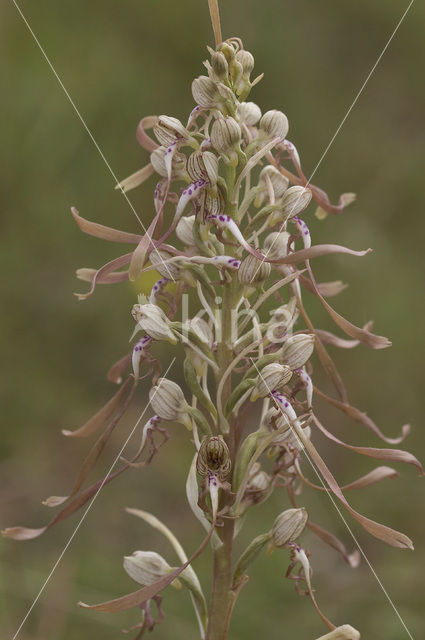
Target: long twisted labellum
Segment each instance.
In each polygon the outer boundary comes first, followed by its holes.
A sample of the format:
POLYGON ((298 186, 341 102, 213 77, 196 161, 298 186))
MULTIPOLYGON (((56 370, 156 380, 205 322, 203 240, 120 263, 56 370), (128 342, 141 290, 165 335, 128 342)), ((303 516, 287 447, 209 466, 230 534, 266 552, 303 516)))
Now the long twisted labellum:
POLYGON ((355 407, 348 404, 348 402, 343 402, 330 397, 325 394, 316 387, 315 386, 314 391, 318 395, 324 400, 350 417, 375 433, 380 438, 389 444, 398 444, 402 442, 410 432, 410 425, 407 424, 402 426, 401 435, 395 438, 389 438, 385 436, 379 428, 369 416, 355 407))
POLYGON ((325 428, 315 416, 314 418, 315 424, 326 437, 337 444, 363 455, 381 460, 396 462, 402 462, 407 464, 411 464, 416 467, 420 475, 425 475, 421 464, 413 454, 399 449, 385 449, 350 445, 340 440, 325 428))
POLYGON ((156 125, 158 121, 158 116, 145 116, 140 122, 137 128, 136 132, 136 136, 137 140, 142 147, 147 150, 151 152, 158 148, 159 145, 146 134, 146 129, 150 129, 156 125))
POLYGON ((129 253, 112 260, 96 271, 93 277, 92 284, 90 289, 87 293, 83 294, 75 294, 79 300, 85 300, 93 294, 98 278, 101 280, 106 276, 114 272, 116 268, 122 267, 130 263, 133 253, 129 253))
POLYGON ((309 271, 311 281, 315 292, 321 303, 334 321, 344 332, 353 338, 357 339, 361 342, 374 349, 381 349, 391 346, 391 342, 385 337, 376 335, 364 329, 357 327, 338 313, 329 305, 320 292, 309 264, 307 262, 307 267, 309 271))
POLYGON ((149 164, 134 173, 116 185, 115 189, 119 189, 124 193, 139 186, 149 178, 154 172, 153 166, 150 162, 149 164))
POLYGON ((125 465, 104 479, 92 485, 78 495, 65 507, 44 527, 37 529, 22 527, 13 527, 5 529, 1 532, 4 537, 22 541, 33 539, 40 536, 53 526, 70 516, 77 511, 91 498, 96 494, 99 489, 109 483, 127 469, 129 465, 125 465))
POLYGON ((358 513, 349 505, 338 484, 325 463, 310 440, 306 436, 300 426, 294 421, 293 428, 306 449, 311 459, 328 485, 332 493, 343 503, 346 508, 361 525, 367 531, 372 535, 392 546, 405 549, 406 548, 413 550, 413 543, 407 536, 391 528, 376 522, 358 513))
POLYGON ((87 437, 102 427, 111 419, 115 412, 121 405, 129 387, 133 379, 128 378, 125 382, 109 401, 91 418, 81 427, 74 431, 66 430, 62 430, 63 435, 70 437, 75 437, 79 438, 83 437, 87 437))
POLYGON ((359 565, 360 559, 360 553, 356 550, 350 554, 347 550, 345 546, 335 535, 311 521, 310 519, 307 523, 307 527, 318 537, 324 542, 334 549, 339 552, 347 564, 353 568, 355 568, 359 565))
POLYGON ((201 544, 191 557, 181 566, 159 580, 153 584, 116 599, 95 605, 88 605, 82 602, 77 603, 82 607, 95 610, 101 612, 108 612, 115 613, 139 606, 159 593, 169 585, 200 555, 208 543, 214 530, 215 522, 213 522, 207 535, 204 539, 201 544))
MULTIPOLYGON (((46 506, 55 507, 67 501, 76 495, 82 487, 89 476, 106 445, 111 435, 127 408, 134 394, 137 383, 133 381, 133 386, 125 401, 120 408, 118 412, 113 419, 91 448, 84 461, 81 468, 70 494, 67 496, 51 496, 42 503, 46 506)), ((125 389, 131 381, 130 377, 123 386, 125 389)))
POLYGON ((138 244, 140 241, 142 236, 139 234, 135 234, 122 231, 97 223, 92 222, 81 217, 75 207, 71 207, 71 211, 75 221, 80 229, 80 230, 89 235, 91 235, 97 238, 113 242, 132 244, 138 244))
POLYGON ((90 268, 81 268, 76 270, 76 274, 77 278, 83 281, 92 283, 95 276, 96 276, 96 284, 105 284, 114 284, 128 280, 128 271, 120 271, 108 273, 104 273, 103 275, 99 275, 96 269, 90 268))

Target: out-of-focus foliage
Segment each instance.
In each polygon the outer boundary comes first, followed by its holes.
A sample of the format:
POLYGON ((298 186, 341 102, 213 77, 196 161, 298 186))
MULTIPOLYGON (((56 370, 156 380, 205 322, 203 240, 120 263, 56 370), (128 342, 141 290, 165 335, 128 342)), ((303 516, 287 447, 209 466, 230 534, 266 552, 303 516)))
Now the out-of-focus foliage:
MULTIPOLYGON (((92 220, 137 232, 139 224, 122 196, 113 190, 114 181, 11 2, 0 6, 0 77, 2 89, 0 202, 2 211, 0 352, 2 357, 0 461, 1 525, 42 523, 52 514, 38 502, 49 494, 67 491, 87 444, 65 441, 59 429, 79 426, 112 391, 103 374, 126 351, 131 328, 130 309, 136 294, 129 284, 97 289, 91 300, 80 304, 72 294, 86 287, 73 276, 74 268, 100 266, 111 255, 109 246, 79 233, 69 213, 70 204, 92 220)), ((356 191, 359 199, 339 217, 311 223, 315 238, 359 248, 374 247, 374 254, 365 258, 329 257, 316 264, 323 279, 333 279, 334 270, 350 284, 335 306, 359 325, 374 317, 376 331, 391 337, 394 348, 373 353, 364 348, 335 355, 354 402, 368 411, 388 435, 395 435, 405 420, 414 425, 406 446, 420 457, 425 444, 423 432, 423 343, 424 129, 425 87, 419 79, 425 51, 423 35, 424 7, 415 3, 317 172, 314 180, 335 196, 344 191, 356 191)), ((21 8, 119 179, 145 164, 146 156, 134 139, 135 125, 144 114, 169 113, 183 119, 193 106, 189 82, 201 73, 206 44, 212 44, 206 1, 186 0, 64 2, 22 0, 21 8)), ((313 170, 404 10, 403 2, 370 3, 303 0, 224 0, 222 10, 223 36, 239 35, 256 58, 256 69, 266 75, 251 97, 265 109, 281 108, 290 120, 290 137, 302 153, 305 171, 313 170)), ((194 550, 202 534, 185 504, 184 480, 189 461, 181 427, 176 426, 172 438, 150 469, 132 472, 101 493, 19 637, 36 640, 72 640, 83 637, 114 639, 130 616, 103 616, 77 609, 76 600, 101 601, 133 588, 121 567, 122 557, 137 548, 156 550, 175 562, 164 542, 144 525, 122 512, 125 505, 154 511, 194 550)), ((418 569, 425 564, 424 536, 420 517, 424 486, 411 469, 402 468, 402 477, 352 497, 357 509, 406 532, 417 543, 415 554, 389 548, 365 536, 354 523, 349 522, 415 638, 423 633, 423 579, 418 569)), ((331 618, 357 626, 366 638, 404 639, 407 635, 365 563, 353 571, 319 542, 305 538, 313 554, 317 592, 331 618)), ((231 638, 289 638, 295 629, 299 638, 312 639, 323 631, 309 605, 282 579, 287 558, 277 552, 256 565, 235 612, 231 638)), ((33 543, 0 542, 0 613, 5 637, 12 636, 78 521, 75 517, 33 543)), ((196 629, 186 594, 167 590, 164 597, 167 619, 155 633, 163 640, 193 636, 196 629)), ((370 469, 371 463, 316 440, 336 477, 344 484, 370 469)), ((352 540, 326 494, 309 495, 308 512, 352 544, 352 540)), ((118 431, 97 474, 106 472, 147 400, 141 393, 133 411, 118 431)), ((329 412, 328 418, 346 441, 378 446, 370 434, 329 412)), ((277 498, 257 509, 262 516, 243 531, 246 541, 270 525, 276 510, 284 507, 277 498)), ((152 215, 152 181, 130 196, 145 223, 152 215)), ((312 310, 316 326, 329 327, 329 319, 318 306, 312 310)), ((197 560, 200 575, 208 578, 208 557, 197 560)))

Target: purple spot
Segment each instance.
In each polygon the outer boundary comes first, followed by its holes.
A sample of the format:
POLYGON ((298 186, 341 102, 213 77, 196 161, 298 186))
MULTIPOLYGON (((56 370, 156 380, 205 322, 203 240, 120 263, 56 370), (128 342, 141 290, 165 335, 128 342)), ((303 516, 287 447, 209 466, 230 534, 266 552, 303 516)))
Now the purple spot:
POLYGON ((192 195, 192 191, 190 188, 188 191, 189 196, 190 195, 192 195))
POLYGON ((287 403, 286 401, 284 404, 285 407, 288 407, 289 405, 288 401, 287 403))

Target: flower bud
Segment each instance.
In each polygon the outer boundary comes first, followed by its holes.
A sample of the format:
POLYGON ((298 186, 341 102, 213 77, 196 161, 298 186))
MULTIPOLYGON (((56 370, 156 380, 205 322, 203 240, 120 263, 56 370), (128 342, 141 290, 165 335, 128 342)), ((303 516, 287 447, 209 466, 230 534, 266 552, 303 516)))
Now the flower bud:
POLYGON ((316 640, 360 640, 360 633, 350 625, 343 625, 336 628, 331 632, 324 635, 316 640))
POLYGON ((295 297, 294 297, 286 304, 281 306, 273 311, 272 317, 268 324, 267 335, 268 340, 272 343, 277 343, 282 342, 297 321, 299 314, 299 309, 298 309, 295 297))
MULTIPOLYGON (((199 317, 195 316, 195 317, 186 321, 183 325, 183 331, 191 330, 195 333, 200 341, 211 349, 214 339, 212 331, 210 327, 206 321, 199 317)), ((185 350, 190 354, 191 365, 192 364, 198 376, 202 376, 205 370, 205 359, 202 353, 194 350, 188 345, 185 350)))
POLYGON ((217 106, 223 101, 218 90, 216 83, 207 76, 201 76, 192 81, 192 94, 196 103, 200 106, 206 108, 212 108, 217 106))
POLYGON ((177 280, 181 278, 180 268, 176 262, 168 263, 163 263, 174 256, 163 249, 154 249, 150 254, 149 258, 150 258, 151 265, 155 266, 156 271, 165 278, 177 280))
MULTIPOLYGON (((155 172, 164 177, 168 177, 168 173, 165 161, 165 157, 166 147, 160 146, 151 153, 150 160, 155 172)), ((185 176, 184 155, 175 152, 172 159, 172 175, 176 178, 185 176)))
POLYGON ((284 363, 292 370, 300 368, 308 361, 312 354, 314 349, 315 336, 312 334, 301 333, 289 337, 282 347, 281 353, 281 357, 284 363))
POLYGON ((176 234, 179 239, 186 246, 191 246, 195 245, 193 234, 193 226, 195 222, 195 215, 191 215, 193 216, 182 217, 179 221, 176 228, 176 234))
POLYGON ((190 135, 182 123, 177 118, 161 115, 163 116, 159 116, 157 124, 153 128, 154 133, 161 145, 168 147, 178 139, 189 139, 190 135))
POLYGON ((288 383, 292 376, 292 371, 288 366, 277 363, 272 363, 265 366, 259 375, 250 397, 251 401, 255 401, 258 397, 267 397, 273 390, 281 388, 288 383))
POLYGON ((228 78, 228 63, 226 58, 223 52, 219 51, 213 51, 211 55, 211 67, 215 75, 219 80, 224 81, 228 78))
POLYGON ((263 115, 260 121, 260 129, 268 136, 272 138, 278 137, 283 139, 287 135, 289 127, 288 121, 286 115, 280 111, 276 110, 270 110, 263 115))
POLYGON ((188 327, 194 331, 202 342, 207 345, 211 348, 213 343, 214 338, 212 330, 208 323, 201 317, 196 316, 191 319, 187 321, 188 327))
POLYGON ((308 514, 305 508, 300 508, 296 509, 289 509, 281 513, 276 519, 272 528, 272 541, 274 546, 278 548, 284 547, 288 542, 293 541, 299 537, 306 525, 308 518, 308 514))
POLYGON ((223 42, 218 46, 217 50, 222 53, 225 57, 228 63, 232 62, 234 60, 235 56, 235 50, 233 46, 227 42, 223 42))
MULTIPOLYGON (((289 421, 287 417, 280 411, 277 408, 273 407, 267 411, 263 418, 261 428, 263 430, 267 433, 271 433, 276 430, 288 425, 289 427, 289 421)), ((280 434, 277 438, 281 438, 280 434)), ((273 440, 273 444, 275 443, 273 440)))
POLYGON ((187 158, 187 171, 190 177, 193 181, 202 180, 208 180, 212 186, 216 186, 218 175, 218 159, 216 155, 209 151, 195 151, 187 158))
POLYGON ((253 126, 260 120, 261 116, 261 111, 259 107, 253 102, 243 102, 238 105, 237 110, 237 114, 241 122, 243 122, 249 126, 253 126))
POLYGON ((243 501, 245 507, 251 506, 255 504, 259 504, 263 502, 269 497, 273 487, 270 475, 263 470, 259 470, 255 475, 251 474, 244 496, 243 501))
POLYGON ((169 320, 161 308, 154 304, 147 303, 145 304, 134 304, 132 310, 132 315, 134 319, 143 331, 145 331, 153 340, 166 340, 173 344, 177 344, 177 339, 173 333, 169 325, 169 320))
POLYGON ((234 118, 230 117, 220 118, 213 123, 211 131, 211 142, 216 151, 221 154, 225 154, 232 150, 240 143, 241 137, 241 130, 239 125, 234 118))
POLYGON ((268 165, 262 169, 261 174, 260 172, 259 186, 265 187, 266 180, 266 176, 270 179, 273 189, 276 200, 277 199, 281 198, 287 190, 289 182, 288 178, 272 165, 268 165))
MULTIPOLYGON (((284 443, 291 448, 298 451, 302 451, 304 449, 304 445, 294 429, 291 426, 287 431, 283 433, 281 437, 280 446, 284 443)), ((310 426, 307 426, 302 429, 304 434, 307 439, 311 440, 311 430, 310 426)), ((276 444, 274 440, 272 444, 276 444)))
POLYGON ((249 286, 255 284, 264 282, 270 274, 271 270, 270 262, 261 261, 251 254, 249 254, 241 263, 238 273, 238 278, 241 284, 249 286))
POLYGON ((223 214, 225 210, 226 202, 222 192, 220 188, 216 188, 214 189, 208 189, 206 194, 205 205, 205 216, 210 215, 215 215, 217 216, 223 214))
POLYGON ((125 556, 123 566, 128 575, 134 580, 141 585, 146 586, 153 584, 160 579, 172 572, 172 568, 158 553, 150 551, 136 551, 130 556, 125 556))
POLYGON ((231 467, 231 463, 229 450, 222 436, 204 437, 199 448, 196 465, 198 474, 202 476, 207 476, 211 474, 216 476, 221 480, 226 479, 230 472, 231 467))
POLYGON ((285 193, 282 200, 282 211, 289 218, 296 216, 306 208, 310 202, 312 197, 312 192, 307 188, 300 186, 291 186, 285 193))
POLYGON ((290 238, 290 234, 285 231, 280 232, 273 232, 269 234, 264 240, 263 249, 268 258, 273 259, 281 258, 287 256, 288 252, 288 242, 290 238))
MULTIPOLYGON (((270 444, 269 456, 273 456, 276 452, 276 448, 280 451, 288 447, 300 451, 304 448, 301 441, 291 424, 289 417, 279 409, 272 407, 265 415, 262 422, 261 429, 265 436, 268 436, 277 430, 286 429, 281 433, 277 434, 270 444)), ((311 436, 311 430, 309 426, 303 427, 303 432, 309 440, 311 436)))
POLYGON ((268 224, 271 227, 283 220, 287 220, 297 216, 300 212, 304 211, 310 202, 312 197, 312 192, 307 188, 300 186, 291 186, 285 193, 282 199, 280 209, 272 213, 269 218, 268 224))
POLYGON ((179 386, 174 382, 165 378, 160 378, 157 385, 151 388, 149 395, 150 403, 153 411, 164 420, 181 422, 189 428, 191 425, 187 412, 188 405, 185 399, 183 392, 179 386))
POLYGON ((249 78, 249 76, 252 71, 254 67, 254 58, 251 53, 247 51, 242 49, 237 52, 235 56, 236 61, 240 63, 242 67, 243 74, 249 78))

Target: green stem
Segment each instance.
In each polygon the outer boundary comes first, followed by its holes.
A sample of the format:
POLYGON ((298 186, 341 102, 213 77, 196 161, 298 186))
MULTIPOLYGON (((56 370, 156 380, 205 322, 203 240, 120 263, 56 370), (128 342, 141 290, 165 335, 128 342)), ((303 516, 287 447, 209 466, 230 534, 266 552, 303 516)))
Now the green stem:
POLYGON ((232 611, 234 602, 235 595, 232 589, 233 576, 232 571, 232 555, 234 528, 235 521, 230 519, 225 519, 222 534, 222 540, 223 544, 217 550, 214 555, 213 574, 213 582, 206 640, 226 640, 232 611))

